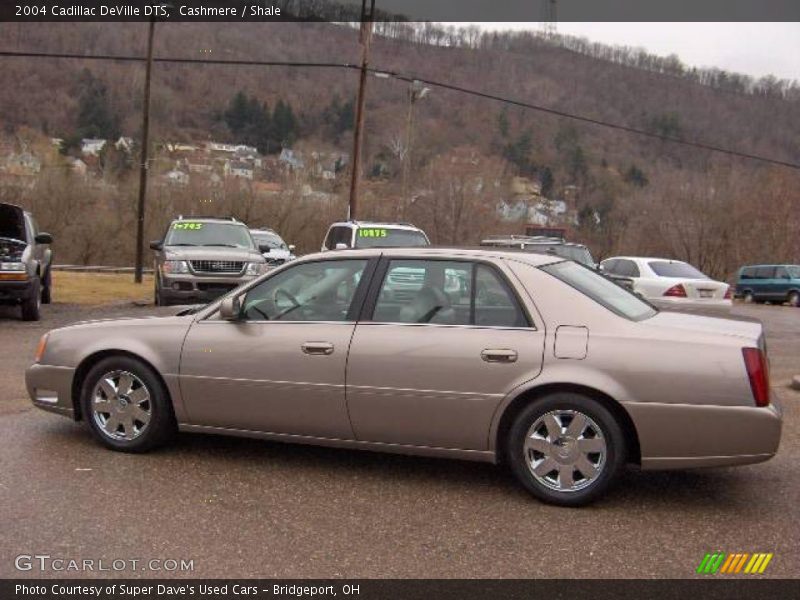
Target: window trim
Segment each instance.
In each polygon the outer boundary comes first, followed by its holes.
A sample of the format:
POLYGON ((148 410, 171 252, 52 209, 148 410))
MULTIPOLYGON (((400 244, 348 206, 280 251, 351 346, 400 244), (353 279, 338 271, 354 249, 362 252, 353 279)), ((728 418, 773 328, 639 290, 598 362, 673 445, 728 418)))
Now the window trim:
POLYGON ((374 273, 364 302, 358 317, 358 324, 405 326, 415 326, 482 329, 513 330, 538 330, 535 322, 515 286, 510 282, 508 277, 497 265, 490 261, 471 257, 443 257, 439 256, 429 257, 394 255, 380 257, 380 261, 374 273), (467 263, 471 265, 471 276, 472 280, 470 298, 471 319, 472 323, 468 324, 410 323, 375 321, 373 317, 382 286, 389 270, 389 266, 392 261, 420 261, 431 262, 435 261, 453 263, 467 263), (527 325, 519 327, 506 326, 478 325, 474 324, 475 282, 478 264, 491 269, 515 301, 527 325))

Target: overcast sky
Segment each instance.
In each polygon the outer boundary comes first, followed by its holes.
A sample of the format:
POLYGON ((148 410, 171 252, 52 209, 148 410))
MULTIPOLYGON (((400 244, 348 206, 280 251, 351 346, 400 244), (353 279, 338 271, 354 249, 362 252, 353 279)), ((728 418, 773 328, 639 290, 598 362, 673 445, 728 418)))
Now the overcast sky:
MULTIPOLYGON (((557 29, 559 33, 584 37, 594 41, 615 45, 642 47, 655 54, 663 55, 676 54, 687 65, 700 67, 714 67, 747 74, 756 77, 772 74, 779 78, 800 80, 800 23, 604 23, 600 22, 586 23, 558 22, 557 29)), ((541 29, 541 23, 474 23, 485 29, 541 29)))

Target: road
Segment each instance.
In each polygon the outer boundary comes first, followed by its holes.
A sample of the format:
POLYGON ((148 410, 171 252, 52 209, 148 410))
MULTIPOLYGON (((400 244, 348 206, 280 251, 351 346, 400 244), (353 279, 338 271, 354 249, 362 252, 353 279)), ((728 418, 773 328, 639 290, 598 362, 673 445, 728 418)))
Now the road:
POLYGON ((15 311, 0 309, 0 577, 49 576, 89 576, 93 573, 17 571, 13 564, 19 554, 44 554, 69 559, 126 560, 120 576, 177 577, 406 577, 429 578, 633 577, 690 577, 706 552, 775 552, 765 576, 794 578, 800 574, 800 476, 800 393, 788 389, 791 376, 800 371, 800 310, 785 306, 736 306, 734 313, 761 319, 765 324, 772 365, 772 380, 785 408, 784 438, 777 458, 761 465, 690 472, 645 473, 630 469, 606 500, 577 511, 541 505, 525 493, 504 468, 481 464, 279 444, 261 441, 183 434, 168 448, 143 456, 108 452, 93 442, 84 426, 31 408, 24 390, 23 374, 41 334, 52 327, 87 318, 154 314, 154 308, 128 306, 91 309, 56 304, 45 307, 41 323, 17 322, 15 311), (193 571, 146 572, 130 566, 131 559, 192 559, 193 571))

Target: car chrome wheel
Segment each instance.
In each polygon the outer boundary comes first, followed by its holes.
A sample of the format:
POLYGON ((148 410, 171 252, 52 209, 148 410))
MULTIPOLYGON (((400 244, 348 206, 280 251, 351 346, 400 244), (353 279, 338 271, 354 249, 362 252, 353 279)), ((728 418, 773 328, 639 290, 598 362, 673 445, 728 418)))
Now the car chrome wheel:
POLYGON ((526 435, 523 448, 525 462, 534 478, 542 485, 552 490, 560 492, 574 492, 587 488, 599 477, 606 465, 607 445, 601 429, 594 420, 579 411, 566 409, 548 412, 539 417, 529 429, 526 435))
POLYGON ((131 441, 137 438, 148 428, 152 415, 152 404, 150 391, 138 376, 128 371, 111 371, 100 377, 92 392, 91 399, 92 418, 102 434, 114 440, 131 441))

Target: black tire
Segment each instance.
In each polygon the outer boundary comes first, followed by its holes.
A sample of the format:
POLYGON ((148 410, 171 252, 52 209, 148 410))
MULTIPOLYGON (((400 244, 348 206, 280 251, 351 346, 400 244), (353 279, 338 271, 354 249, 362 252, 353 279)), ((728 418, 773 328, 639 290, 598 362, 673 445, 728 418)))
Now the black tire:
POLYGON ((52 300, 52 278, 51 271, 52 270, 48 269, 44 278, 42 286, 41 295, 41 304, 51 304, 52 300))
MULTIPOLYGON (((522 410, 512 425, 507 438, 506 455, 512 471, 523 486, 537 498, 547 503, 568 507, 576 507, 586 505, 606 493, 624 466, 627 453, 626 441, 620 426, 610 411, 597 401, 577 393, 563 392, 551 394, 536 400, 522 410), (531 428, 552 416, 557 417, 556 424, 564 425, 565 433, 551 443, 549 432, 539 443, 544 444, 553 454, 551 459, 534 448, 524 449, 531 428), (569 435, 570 416, 578 414, 588 417, 585 427, 577 437, 569 435), (596 468, 592 477, 585 477, 579 467, 573 465, 573 458, 582 455, 582 463, 596 468), (595 437, 595 444, 605 445, 602 452, 581 452, 581 446, 591 444, 595 437), (574 481, 572 490, 560 490, 562 473, 564 477, 574 481), (537 476, 532 472, 535 461, 539 467, 553 466, 551 470, 542 472, 537 476)), ((543 425, 531 435, 538 438, 547 428, 543 425)))
POLYGON ((146 452, 169 441, 177 429, 176 422, 169 394, 154 371, 141 361, 127 356, 113 356, 102 360, 92 367, 83 381, 80 398, 82 415, 89 425, 95 439, 108 448, 118 451, 136 453, 146 452), (131 375, 133 384, 128 391, 109 398, 105 392, 95 398, 95 388, 100 386, 101 379, 108 380, 120 390, 124 387, 119 378, 112 377, 115 373, 121 376, 125 374, 131 375), (133 416, 128 427, 126 416, 131 416, 130 407, 135 405, 149 416, 146 424, 133 416), (108 401, 109 412, 105 414, 95 410, 96 402, 103 404, 103 395, 108 401), (148 398, 147 402, 141 402, 140 384, 144 387, 148 398), (111 427, 118 421, 120 425, 112 432, 102 426, 104 422, 111 427), (117 421, 112 421, 111 417, 116 417, 117 421))
POLYGON ((787 298, 787 302, 790 306, 795 307, 800 307, 800 292, 796 291, 793 291, 788 294, 787 298))
POLYGON ((753 293, 749 289, 742 294, 742 299, 744 303, 753 303, 755 300, 753 293))
POLYGON ((27 321, 40 321, 41 293, 41 286, 40 281, 38 278, 33 281, 31 292, 28 298, 24 299, 21 304, 21 312, 22 320, 27 321))

